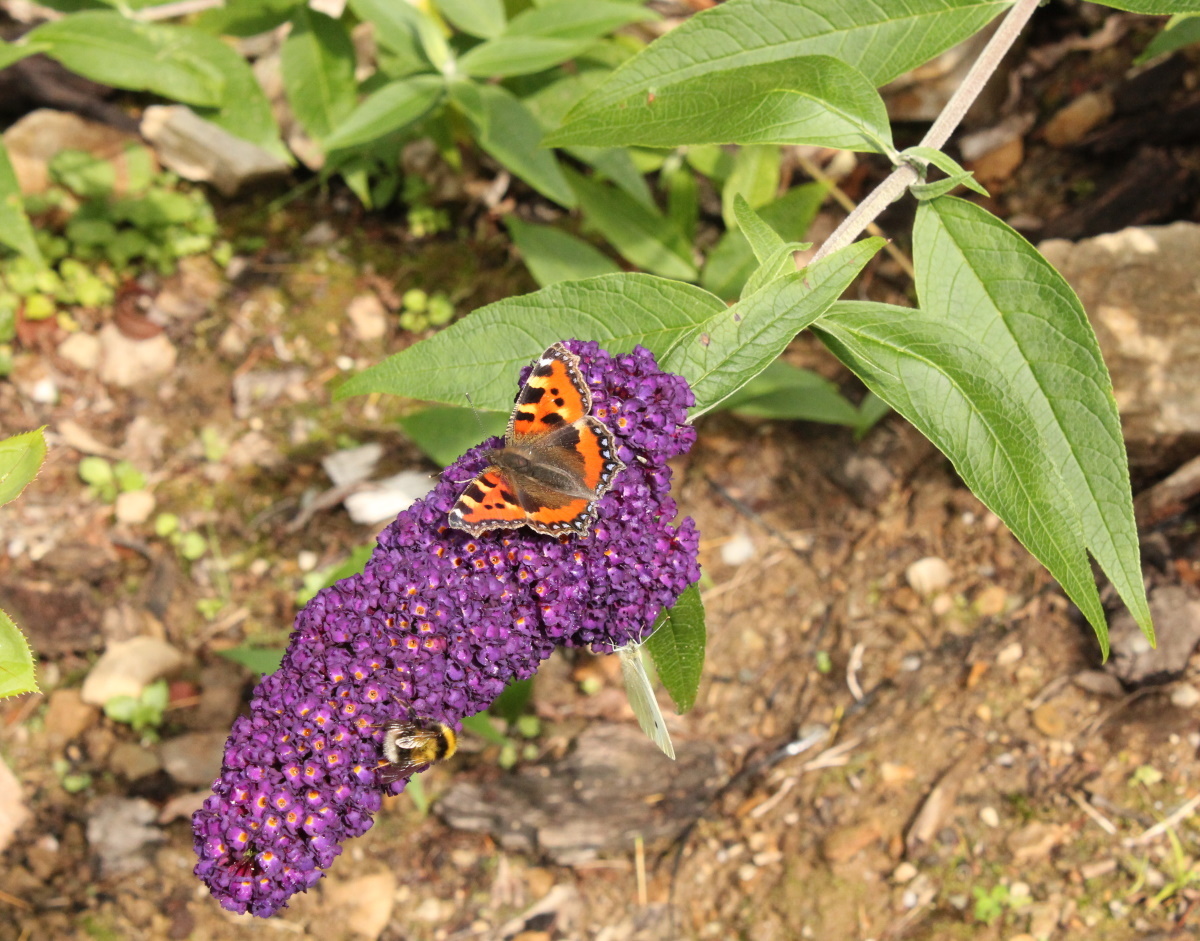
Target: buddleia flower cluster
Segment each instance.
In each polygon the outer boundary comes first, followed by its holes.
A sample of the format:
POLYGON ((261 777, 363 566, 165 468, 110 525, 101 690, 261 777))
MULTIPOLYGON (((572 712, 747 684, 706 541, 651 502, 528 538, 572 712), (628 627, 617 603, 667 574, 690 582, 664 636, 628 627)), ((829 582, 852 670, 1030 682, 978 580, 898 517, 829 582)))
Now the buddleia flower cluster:
POLYGON ((415 715, 456 727, 463 718, 486 709, 511 680, 528 678, 557 645, 620 647, 647 634, 658 614, 698 577, 698 533, 690 517, 676 523, 668 460, 691 447, 696 434, 685 418, 694 398, 683 378, 659 370, 651 353, 639 347, 627 355, 611 356, 593 343, 566 341, 592 391, 593 413, 612 430, 625 468, 599 502, 597 520, 586 535, 555 538, 522 529, 489 531, 477 536, 447 526, 448 513, 465 483, 484 469, 486 451, 503 443, 495 438, 468 452, 444 473, 438 486, 386 527, 365 570, 321 591, 299 612, 283 663, 256 688, 248 715, 238 717, 226 744, 222 772, 193 822, 198 874, 225 909, 268 917, 320 879, 349 839, 368 830, 385 794, 403 791, 408 775, 385 787, 377 778, 384 724, 415 715))

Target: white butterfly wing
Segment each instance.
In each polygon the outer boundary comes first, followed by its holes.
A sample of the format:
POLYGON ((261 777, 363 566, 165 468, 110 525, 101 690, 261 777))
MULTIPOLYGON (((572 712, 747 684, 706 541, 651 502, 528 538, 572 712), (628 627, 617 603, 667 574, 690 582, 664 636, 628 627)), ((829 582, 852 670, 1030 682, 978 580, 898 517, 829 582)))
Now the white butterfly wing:
POLYGON ((617 649, 629 702, 640 726, 653 742, 671 759, 675 760, 675 752, 660 708, 657 701, 644 664, 640 645, 636 643, 617 649))

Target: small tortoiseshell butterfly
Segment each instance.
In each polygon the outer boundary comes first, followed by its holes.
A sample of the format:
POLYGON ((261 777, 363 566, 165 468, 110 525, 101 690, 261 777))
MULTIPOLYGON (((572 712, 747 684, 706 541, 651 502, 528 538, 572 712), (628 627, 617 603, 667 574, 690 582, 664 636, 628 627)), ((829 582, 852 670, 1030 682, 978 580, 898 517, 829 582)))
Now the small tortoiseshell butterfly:
POLYGON ((488 451, 489 466, 469 484, 449 513, 449 525, 476 535, 491 529, 513 529, 525 526, 546 535, 585 534, 595 520, 597 500, 611 488, 616 474, 626 467, 617 457, 614 436, 599 419, 591 415, 592 395, 580 371, 578 357, 556 342, 539 357, 518 397, 505 434, 505 447, 488 451))

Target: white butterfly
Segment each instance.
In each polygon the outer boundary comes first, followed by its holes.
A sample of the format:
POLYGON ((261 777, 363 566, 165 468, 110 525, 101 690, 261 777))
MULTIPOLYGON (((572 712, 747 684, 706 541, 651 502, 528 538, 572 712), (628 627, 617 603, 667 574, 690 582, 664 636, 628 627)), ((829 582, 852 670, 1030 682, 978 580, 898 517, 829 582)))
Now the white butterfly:
POLYGON ((627 646, 616 649, 620 662, 628 699, 641 728, 670 759, 675 760, 675 753, 664 718, 656 698, 643 661, 642 649, 643 643, 631 642, 627 646))

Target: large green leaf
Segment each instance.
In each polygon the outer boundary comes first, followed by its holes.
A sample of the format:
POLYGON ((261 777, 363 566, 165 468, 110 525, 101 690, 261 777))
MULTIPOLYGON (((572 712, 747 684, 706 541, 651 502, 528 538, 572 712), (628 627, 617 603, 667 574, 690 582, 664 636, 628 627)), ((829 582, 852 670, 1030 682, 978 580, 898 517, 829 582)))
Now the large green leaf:
POLYGON ((847 150, 885 152, 891 148, 891 134, 885 105, 873 85, 860 71, 830 56, 817 55, 714 72, 655 89, 652 94, 636 94, 591 111, 549 135, 546 144, 632 145, 666 148, 705 143, 774 144, 810 144, 847 150))
POLYGON ((456 82, 450 86, 453 100, 474 124, 479 146, 503 166, 543 195, 568 208, 575 206, 575 194, 565 178, 554 154, 538 146, 543 132, 536 117, 512 94, 501 86, 456 82))
POLYGON ((601 233, 623 257, 639 267, 662 276, 684 280, 695 280, 698 271, 691 259, 691 245, 672 221, 657 210, 633 198, 622 190, 570 171, 566 171, 567 178, 576 195, 586 223, 601 233))
POLYGON ((471 36, 486 39, 495 38, 505 31, 506 17, 503 0, 436 0, 436 6, 445 18, 459 30, 471 36))
POLYGON ((811 55, 833 56, 862 71, 873 84, 880 86, 970 36, 1011 5, 1011 0, 906 0, 902 3, 881 3, 876 0, 732 0, 695 15, 654 42, 573 109, 570 120, 579 120, 589 113, 694 78, 731 69, 811 55))
POLYGON ((684 590, 671 608, 661 611, 644 646, 654 661, 656 672, 672 699, 679 714, 687 713, 694 704, 704 666, 706 643, 705 613, 698 586, 694 583, 684 590))
POLYGON ((658 14, 637 4, 610 0, 587 0, 587 2, 558 2, 525 10, 513 18, 506 31, 508 35, 540 36, 567 39, 594 39, 608 34, 629 23, 659 19, 658 14))
POLYGON ((596 340, 613 353, 627 352, 639 344, 659 353, 688 338, 695 338, 709 318, 728 309, 724 302, 693 285, 643 274, 620 273, 555 284, 533 293, 504 299, 478 310, 419 343, 392 356, 345 382, 336 392, 336 398, 379 392, 460 406, 465 389, 477 407, 507 412, 511 410, 517 372, 554 342, 573 337, 596 340))
POLYGON ((917 290, 928 316, 956 326, 973 337, 1024 403, 1044 440, 1050 459, 1062 475, 1089 549, 1147 635, 1152 636, 1151 618, 1144 590, 1125 449, 1112 384, 1097 341, 1080 301, 1062 276, 1017 232, 979 206, 961 199, 945 197, 921 203, 914 230, 913 251, 917 290))
POLYGON ((225 93, 225 77, 222 70, 207 53, 213 44, 222 45, 216 38, 185 27, 133 21, 116 12, 90 11, 75 14, 38 26, 27 35, 27 40, 43 46, 47 54, 69 69, 97 82, 131 90, 149 91, 167 98, 197 106, 219 107, 225 93))
POLYGON ((281 69, 289 104, 307 134, 318 141, 325 139, 355 108, 357 101, 355 75, 355 50, 348 30, 342 22, 306 7, 300 7, 292 18, 292 28, 281 49, 281 69))
POLYGON ((408 126, 423 117, 441 101, 445 94, 445 82, 437 75, 421 74, 387 84, 364 100, 323 142, 327 150, 361 145, 408 126))
POLYGON ((484 42, 465 53, 457 62, 459 71, 466 75, 481 78, 519 76, 540 72, 578 56, 592 45, 593 39, 568 39, 539 36, 505 35, 484 42))
POLYGON ((1076 513, 1056 462, 1024 397, 1015 391, 990 348, 956 322, 922 311, 864 302, 835 304, 815 329, 827 344, 872 390, 925 434, 949 459, 976 496, 1006 523, 1012 532, 1054 575, 1094 628, 1106 655, 1108 647, 1107 628, 1076 513))
POLYGON ((710 317, 657 356, 663 369, 685 376, 697 400, 691 414, 694 418, 717 406, 776 359, 793 337, 823 314, 885 243, 881 238, 869 238, 853 244, 802 270, 774 280, 758 291, 710 317))
POLYGON ((38 692, 32 652, 24 637, 8 615, 0 609, 0 699, 28 692, 38 692))
POLYGON ((234 135, 251 142, 288 163, 293 163, 291 154, 282 143, 278 126, 266 95, 245 58, 229 45, 196 29, 185 29, 179 43, 181 47, 191 48, 195 55, 203 57, 218 69, 224 77, 224 88, 221 100, 215 108, 196 108, 197 114, 234 135))
POLYGON ((558 228, 525 222, 513 215, 508 215, 503 220, 526 265, 540 286, 545 287, 562 281, 577 280, 620 271, 619 266, 592 245, 558 228))
POLYGON ((40 428, 0 440, 0 507, 16 498, 36 476, 45 458, 46 450, 43 428, 40 428))
POLYGON ((33 229, 24 208, 24 203, 18 182, 6 148, 0 140, 0 243, 16 251, 40 265, 44 263, 42 256, 35 239, 33 229))

